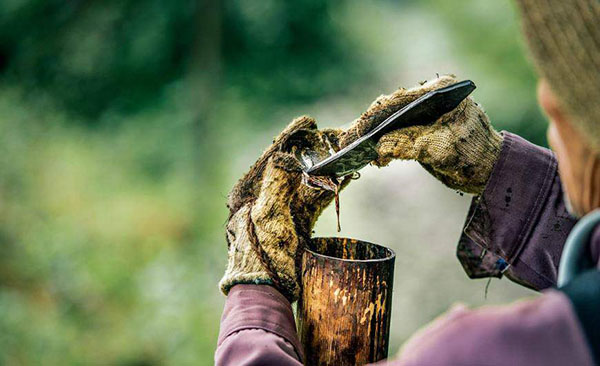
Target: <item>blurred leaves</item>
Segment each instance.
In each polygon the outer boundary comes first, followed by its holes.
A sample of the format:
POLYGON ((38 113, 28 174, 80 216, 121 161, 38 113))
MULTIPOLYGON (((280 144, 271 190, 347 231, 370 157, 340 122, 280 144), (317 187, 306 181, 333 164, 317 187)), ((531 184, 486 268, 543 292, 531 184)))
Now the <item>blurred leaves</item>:
MULTIPOLYGON (((379 2, 302 0, 291 2, 239 0, 216 1, 200 0, 1 0, 0 8, 0 253, 0 365, 48 364, 212 365, 223 298, 216 285, 227 260, 222 228, 227 215, 224 198, 235 180, 294 115, 310 112, 336 126, 357 116, 377 94, 390 92, 390 86, 410 86, 446 67, 481 82, 476 97, 486 106, 495 125, 543 142, 544 123, 534 100, 535 79, 521 52, 513 9, 503 3, 427 1, 379 2)), ((431 296, 429 311, 402 298, 394 303, 397 310, 421 315, 402 320, 403 332, 418 327, 417 320, 437 315, 447 297, 442 290, 413 296, 431 296)), ((378 204, 369 219, 383 224, 386 211, 407 204, 376 199, 378 204)), ((442 261, 432 253, 425 253, 431 263, 442 261)), ((352 206, 352 196, 346 196, 344 205, 352 206)), ((415 213, 424 202, 412 202, 415 213)), ((414 270, 428 268, 419 261, 414 270)), ((377 192, 388 198, 390 189, 377 192)), ((437 277, 439 268, 426 277, 437 277)), ((441 242, 442 233, 431 241, 441 242)))
POLYGON ((243 88, 245 96, 262 98, 266 102, 282 103, 299 102, 308 102, 320 97, 339 92, 349 85, 364 80, 369 73, 353 40, 332 22, 332 16, 344 3, 310 0, 287 2, 269 0, 261 1, 243 0, 226 1, 223 56, 228 68, 228 85, 243 88))
POLYGON ((228 189, 224 184, 226 152, 219 153, 226 130, 241 123, 226 116, 246 116, 247 106, 293 104, 317 99, 355 82, 361 57, 350 57, 350 43, 328 18, 332 7, 328 2, 303 1, 291 3, 237 1, 217 2, 180 0, 60 1, 25 0, 0 2, 0 149, 0 237, 3 254, 0 258, 0 364, 211 364, 222 298, 215 286, 224 266, 222 225, 225 217, 224 196, 228 189), (223 83, 228 85, 227 97, 219 103, 223 83), (218 22, 210 16, 223 16, 218 22))
POLYGON ((3 2, 0 6, 0 40, 4 71, 8 80, 31 89, 42 88, 72 111, 87 117, 96 117, 109 106, 125 111, 138 110, 156 100, 165 84, 181 76, 189 59, 194 38, 194 12, 196 5, 194 1, 186 0, 163 1, 157 0, 98 1, 80 0, 66 2, 55 0, 26 0, 18 2, 3 2))
MULTIPOLYGON (((330 13, 336 9, 332 2, 307 0, 290 2, 239 0, 220 1, 206 0, 76 0, 67 2, 56 0, 15 0, 0 3, 0 70, 6 80, 31 90, 44 90, 68 109, 84 117, 94 118, 83 122, 98 123, 97 117, 109 108, 123 112, 135 112, 154 103, 160 97, 165 86, 183 76, 204 55, 214 53, 222 56, 219 60, 227 84, 239 88, 245 97, 257 99, 261 103, 307 101, 338 91, 365 74, 351 41, 331 23, 330 13), (216 7, 215 16, 223 16, 216 29, 205 28, 212 15, 205 12, 216 7), (221 39, 220 43, 209 42, 215 38, 221 39)), ((215 70, 199 70, 210 73, 215 70)))

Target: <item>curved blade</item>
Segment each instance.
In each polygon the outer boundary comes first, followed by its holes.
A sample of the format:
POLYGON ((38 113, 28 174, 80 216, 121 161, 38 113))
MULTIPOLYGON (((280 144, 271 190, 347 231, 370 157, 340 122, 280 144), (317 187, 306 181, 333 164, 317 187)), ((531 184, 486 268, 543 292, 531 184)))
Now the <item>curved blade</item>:
POLYGON ((455 109, 477 86, 470 80, 465 80, 446 87, 429 92, 404 107, 389 117, 371 131, 343 149, 305 170, 308 175, 331 176, 342 177, 357 171, 365 166, 378 157, 375 147, 380 138, 387 133, 397 129, 418 125, 427 125, 434 122, 443 115, 455 109))

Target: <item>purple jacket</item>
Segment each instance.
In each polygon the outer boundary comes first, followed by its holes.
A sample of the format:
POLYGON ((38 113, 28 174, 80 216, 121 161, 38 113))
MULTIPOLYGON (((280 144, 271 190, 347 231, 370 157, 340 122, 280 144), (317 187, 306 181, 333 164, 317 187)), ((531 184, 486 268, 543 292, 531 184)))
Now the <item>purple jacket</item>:
MULTIPOLYGON (((454 308, 411 338, 403 347, 397 358, 383 363, 394 365, 593 365, 593 359, 582 329, 570 301, 563 293, 550 288, 556 283, 558 265, 565 239, 576 221, 566 212, 556 159, 549 150, 538 147, 510 133, 505 133, 503 147, 483 195, 473 200, 457 250, 457 255, 468 276, 473 278, 506 276, 517 283, 543 292, 543 296, 506 306, 487 307, 479 309, 454 308)), ((290 303, 271 286, 252 285, 236 285, 227 297, 215 358, 216 365, 301 365, 303 354, 296 332, 294 319, 290 303)), ((598 263, 600 252, 600 229, 596 228, 592 237, 590 247, 594 263, 598 263)))

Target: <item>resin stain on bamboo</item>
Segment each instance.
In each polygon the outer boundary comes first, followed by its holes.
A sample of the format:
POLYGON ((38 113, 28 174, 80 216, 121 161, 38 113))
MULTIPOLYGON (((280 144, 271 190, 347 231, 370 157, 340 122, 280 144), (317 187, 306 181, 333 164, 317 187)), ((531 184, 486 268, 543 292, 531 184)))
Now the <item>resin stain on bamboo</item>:
POLYGON ((303 257, 302 268, 302 291, 298 305, 298 327, 301 340, 304 345, 307 365, 359 365, 387 358, 391 313, 391 304, 393 280, 394 252, 381 246, 352 239, 336 238, 317 238, 313 239, 303 257))

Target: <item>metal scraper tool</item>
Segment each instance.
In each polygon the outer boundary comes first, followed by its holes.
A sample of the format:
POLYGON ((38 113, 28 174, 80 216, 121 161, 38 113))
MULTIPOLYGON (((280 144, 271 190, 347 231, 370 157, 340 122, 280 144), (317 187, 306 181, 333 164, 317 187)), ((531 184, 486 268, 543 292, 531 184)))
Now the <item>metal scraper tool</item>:
POLYGON ((393 114, 369 132, 346 147, 311 166, 305 169, 305 173, 311 176, 319 176, 342 177, 356 172, 377 158, 376 144, 382 136, 394 130, 411 126, 431 124, 443 115, 455 109, 477 86, 470 80, 465 80, 443 88, 431 91, 425 94, 393 114))

